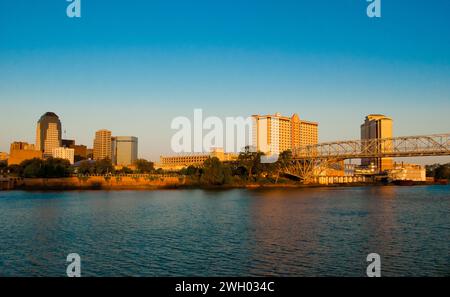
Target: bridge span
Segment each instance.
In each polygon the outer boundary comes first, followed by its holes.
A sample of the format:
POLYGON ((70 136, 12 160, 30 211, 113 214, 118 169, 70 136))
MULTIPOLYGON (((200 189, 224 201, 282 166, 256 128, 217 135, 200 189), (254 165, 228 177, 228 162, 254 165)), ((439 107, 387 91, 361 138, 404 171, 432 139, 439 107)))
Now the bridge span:
POLYGON ((293 159, 298 160, 329 159, 338 160, 368 158, 401 157, 441 156, 450 155, 450 133, 440 134, 416 136, 408 136, 389 138, 362 140, 357 140, 341 141, 322 143, 298 147, 292 150, 293 159))
POLYGON ((450 133, 440 134, 416 136, 405 136, 401 137, 360 140, 339 141, 322 143, 298 147, 292 150, 292 163, 284 168, 284 173, 296 176, 305 182, 312 180, 322 175, 328 169, 347 159, 376 158, 403 157, 442 156, 450 155, 450 133))

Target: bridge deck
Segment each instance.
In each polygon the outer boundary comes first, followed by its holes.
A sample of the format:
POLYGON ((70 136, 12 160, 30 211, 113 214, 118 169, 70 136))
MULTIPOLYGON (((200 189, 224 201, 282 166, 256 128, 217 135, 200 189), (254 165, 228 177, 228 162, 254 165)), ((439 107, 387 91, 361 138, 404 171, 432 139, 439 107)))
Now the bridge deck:
POLYGON ((293 158, 296 160, 321 159, 334 159, 338 160, 364 158, 402 157, 441 156, 450 155, 450 133, 442 134, 418 136, 412 136, 389 138, 362 140, 339 141, 335 142, 322 143, 315 145, 304 146, 293 149, 293 158))

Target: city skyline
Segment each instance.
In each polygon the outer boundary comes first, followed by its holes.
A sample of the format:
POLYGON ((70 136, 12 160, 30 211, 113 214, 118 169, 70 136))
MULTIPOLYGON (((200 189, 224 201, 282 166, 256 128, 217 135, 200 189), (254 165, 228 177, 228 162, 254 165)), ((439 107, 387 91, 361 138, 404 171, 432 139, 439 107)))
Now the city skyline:
MULTIPOLYGON (((134 136, 113 136, 111 131, 107 129, 95 130, 91 145, 80 143, 75 139, 65 138, 61 138, 59 147, 52 148, 52 155, 64 158, 69 154, 67 158, 73 163, 73 153, 83 151, 86 156, 86 149, 92 151, 92 159, 95 160, 109 159, 116 165, 128 166, 138 159, 145 159, 139 151, 137 146, 138 138, 134 136), (121 147, 121 152, 118 152, 118 145, 119 141, 124 143, 121 147), (56 153, 55 149, 60 149, 56 153)), ((267 142, 269 134, 274 133, 267 129, 261 132, 259 120, 266 118, 280 118, 289 122, 293 119, 315 127, 315 130, 310 130, 300 133, 300 130, 295 130, 298 136, 291 136, 290 131, 292 126, 280 127, 280 136, 276 136, 276 142, 275 147, 285 145, 295 139, 301 143, 306 141, 308 145, 322 144, 317 141, 319 134, 317 128, 320 123, 301 120, 295 112, 291 117, 286 117, 277 112, 273 114, 259 115, 248 116, 248 119, 252 119, 252 128, 256 137, 251 140, 251 146, 261 151, 260 145, 262 140, 267 142), (259 133, 266 133, 265 139, 259 139, 259 133), (301 137, 297 140, 295 137, 301 137)), ((365 117, 364 122, 359 126, 360 130, 360 139, 402 137, 418 135, 392 135, 393 119, 381 114, 370 114, 365 117), (385 120, 387 119, 389 123, 382 124, 384 129, 378 128, 381 124, 380 119, 385 120)), ((37 122, 37 131, 35 143, 18 138, 9 144, 11 152, 13 146, 22 145, 30 146, 30 149, 26 148, 24 150, 39 151, 42 157, 50 157, 45 155, 45 148, 38 149, 39 144, 42 141, 40 137, 42 133, 40 128, 42 120, 48 117, 55 118, 59 126, 58 130, 65 129, 57 114, 53 112, 45 112, 37 122)), ((411 162, 421 165, 429 165, 450 160, 450 156, 427 156, 425 157, 411 157, 383 158, 391 164, 386 166, 387 169, 392 167, 392 162, 400 162, 398 163, 411 162)), ((168 158, 177 158, 181 154, 173 154, 173 151, 167 154, 161 153, 158 159, 148 159, 156 164, 164 156, 168 158)), ((210 149, 201 153, 206 156, 218 149, 223 151, 224 147, 210 147, 210 149)), ((283 151, 276 148, 274 152, 269 149, 265 154, 270 157, 273 153, 277 155, 283 151)), ((361 165, 368 166, 370 161, 365 159, 361 159, 361 165)), ((8 156, 8 150, 0 152, 8 156)), ((18 159, 27 159, 23 156, 18 159)), ((238 153, 238 151, 229 153, 238 153)), ((291 149, 288 145, 287 149, 291 149)), ((190 152, 185 152, 189 155, 190 152)))
MULTIPOLYGON (((77 143, 91 146, 92 136, 99 128, 109 129, 117 135, 134 135, 139 138, 140 157, 157 161, 161 154, 170 153, 171 119, 180 116, 192 117, 194 108, 202 108, 207 116, 239 116, 279 112, 283 114, 299 113, 301 118, 312 119, 320 123, 319 142, 360 138, 359 126, 366 115, 374 113, 385 114, 394 119, 393 136, 447 133, 450 127, 450 120, 447 114, 450 107, 450 42, 440 37, 450 35, 450 22, 446 13, 450 8, 448 1, 436 1, 432 4, 407 1, 383 2, 383 17, 376 21, 365 16, 366 1, 283 1, 275 6, 269 1, 249 1, 241 3, 215 3, 203 0, 188 5, 180 1, 139 1, 124 5, 117 1, 99 1, 83 3, 82 19, 69 19, 65 14, 66 2, 31 2, 20 0, 0 3, 0 96, 3 109, 8 111, 9 117, 0 117, 0 151, 8 151, 9 144, 14 141, 34 142, 35 131, 28 129, 36 124, 36 116, 50 110, 57 112, 64 123, 62 138, 76 139, 77 143)), ((448 162, 448 157, 417 159, 419 163, 425 160, 448 162)))
MULTIPOLYGON (((450 153, 450 0, 170 0, 0 0, 0 243, 0 281, 18 278, 51 278, 52 286, 44 280, 41 290, 47 292, 60 277, 94 279, 115 277, 112 286, 97 287, 115 291, 135 289, 133 278, 153 294, 160 291, 167 295, 281 295, 325 288, 348 293, 350 286, 337 284, 344 276, 362 282, 364 277, 443 278, 449 275, 450 153), (332 280, 323 286, 311 281, 315 277, 332 280)), ((413 279, 414 285, 402 284, 402 291, 431 287, 413 279)), ((39 291, 40 280, 30 287, 39 291)), ((12 283, 14 290, 26 286, 12 283)), ((83 283, 75 289, 87 291, 83 283)))

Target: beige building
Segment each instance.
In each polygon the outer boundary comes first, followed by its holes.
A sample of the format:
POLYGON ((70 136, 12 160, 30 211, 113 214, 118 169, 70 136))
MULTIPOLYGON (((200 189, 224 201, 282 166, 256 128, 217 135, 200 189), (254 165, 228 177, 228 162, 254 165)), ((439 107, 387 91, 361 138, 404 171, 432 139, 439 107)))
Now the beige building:
POLYGON ((156 168, 161 168, 167 170, 179 170, 186 167, 191 166, 202 166, 205 161, 209 158, 216 157, 222 162, 227 161, 232 161, 237 160, 239 154, 231 153, 225 153, 222 148, 213 148, 210 153, 195 153, 182 155, 168 156, 160 156, 160 164, 156 164, 156 168))
POLYGON ((67 160, 71 163, 69 164, 74 164, 74 154, 75 150, 72 148, 63 147, 59 147, 57 148, 53 148, 52 153, 52 157, 54 158, 58 158, 67 160))
POLYGON ((93 156, 94 160, 102 160, 107 158, 108 159, 112 160, 112 148, 111 135, 111 131, 103 129, 96 132, 93 147, 93 156))
MULTIPOLYGON (((392 119, 386 116, 379 114, 371 114, 366 117, 364 122, 361 126, 361 140, 368 140, 378 138, 393 138, 393 123, 392 119)), ((393 165, 393 158, 365 158, 361 160, 361 165, 368 166, 372 163, 376 166, 379 171, 383 171, 387 170, 392 169, 393 165)), ((388 142, 386 142, 385 146, 378 148, 382 151, 387 151, 391 149, 388 142)))
POLYGON ((35 146, 26 142, 13 142, 10 146, 10 154, 8 160, 8 165, 18 165, 22 163, 23 161, 35 158, 42 159, 43 155, 41 151, 35 149, 35 146))
POLYGON ((87 147, 84 145, 76 145, 76 144, 69 147, 70 148, 74 149, 74 156, 80 160, 88 159, 87 158, 87 147))
POLYGON ((253 145, 257 150, 270 155, 280 153, 287 150, 291 150, 296 147, 304 145, 318 144, 318 124, 319 123, 301 120, 297 114, 295 114, 291 117, 282 116, 278 113, 271 115, 253 115, 253 133, 253 145))
POLYGON ((61 123, 58 116, 52 112, 48 112, 41 116, 41 117, 37 123, 36 134, 36 149, 42 152, 45 157, 51 157, 53 148, 61 147, 61 123))
POLYGON ((30 144, 26 142, 14 142, 10 144, 10 151, 15 150, 36 150, 35 146, 34 144, 30 144))

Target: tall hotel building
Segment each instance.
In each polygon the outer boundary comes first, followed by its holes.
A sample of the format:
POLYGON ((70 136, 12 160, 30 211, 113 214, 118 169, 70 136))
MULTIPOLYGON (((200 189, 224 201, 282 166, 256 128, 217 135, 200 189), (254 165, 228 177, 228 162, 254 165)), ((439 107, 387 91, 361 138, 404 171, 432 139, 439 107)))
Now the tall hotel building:
POLYGON ((278 113, 271 115, 253 115, 253 129, 252 134, 253 138, 252 142, 256 150, 260 151, 269 155, 278 154, 284 151, 289 150, 304 145, 318 144, 318 124, 319 123, 301 120, 297 114, 295 114, 291 117, 282 116, 278 113))
POLYGON ((94 160, 100 160, 107 159, 112 160, 112 148, 111 135, 111 131, 103 129, 96 132, 93 147, 93 156, 94 160))
MULTIPOLYGON (((379 114, 372 114, 367 116, 366 117, 364 122, 361 126, 361 140, 367 140, 379 138, 393 138, 393 123, 392 119, 386 116, 379 114)), ((376 166, 379 171, 383 171, 388 170, 393 168, 393 158, 365 158, 361 160, 361 165, 368 166, 372 163, 376 166)), ((385 146, 385 147, 378 148, 383 151, 389 150, 390 148, 385 146)), ((389 146, 389 141, 384 144, 389 146)))
POLYGON ((116 136, 112 138, 112 161, 114 165, 125 166, 129 166, 134 164, 137 159, 138 151, 138 138, 131 136, 116 136))
POLYGON ((51 157, 53 149, 61 146, 61 123, 58 116, 52 112, 47 112, 42 116, 37 123, 36 136, 36 149, 42 152, 44 157, 51 157))

